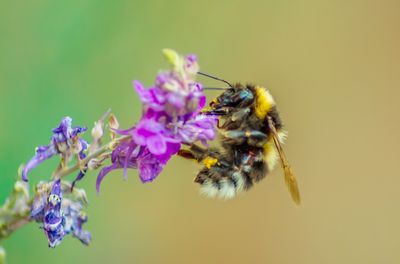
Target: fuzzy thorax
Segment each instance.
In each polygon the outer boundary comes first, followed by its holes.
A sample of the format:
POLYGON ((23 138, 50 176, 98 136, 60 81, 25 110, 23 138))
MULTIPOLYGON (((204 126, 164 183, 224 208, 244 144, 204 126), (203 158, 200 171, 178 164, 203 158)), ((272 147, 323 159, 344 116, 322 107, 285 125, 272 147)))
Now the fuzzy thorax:
POLYGON ((260 86, 256 86, 255 88, 256 98, 255 112, 256 116, 262 120, 265 118, 272 107, 275 106, 275 102, 272 96, 266 88, 260 86))

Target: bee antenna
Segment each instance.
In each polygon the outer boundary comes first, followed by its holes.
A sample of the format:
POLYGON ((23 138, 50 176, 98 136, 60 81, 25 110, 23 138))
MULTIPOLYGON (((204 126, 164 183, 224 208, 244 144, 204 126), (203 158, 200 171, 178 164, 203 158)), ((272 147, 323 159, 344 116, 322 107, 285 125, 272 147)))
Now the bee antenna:
POLYGON ((226 90, 230 88, 224 88, 220 87, 222 88, 214 87, 205 87, 201 89, 206 90, 226 90))
POLYGON ((223 82, 229 85, 231 89, 232 88, 233 88, 232 84, 231 84, 227 81, 223 79, 204 73, 200 72, 197 72, 197 74, 205 76, 213 79, 216 80, 223 82))

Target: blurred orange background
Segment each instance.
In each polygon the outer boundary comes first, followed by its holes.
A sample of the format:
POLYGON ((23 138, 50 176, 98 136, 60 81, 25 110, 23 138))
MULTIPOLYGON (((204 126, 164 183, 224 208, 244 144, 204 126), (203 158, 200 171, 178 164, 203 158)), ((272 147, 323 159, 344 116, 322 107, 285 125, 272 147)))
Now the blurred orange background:
MULTIPOLYGON (((179 158, 174 158, 154 183, 141 185, 136 171, 129 171, 129 181, 122 181, 122 171, 114 172, 104 180, 100 197, 95 194, 95 173, 90 173, 79 185, 87 189, 90 203, 88 228, 94 237, 88 248, 69 236, 57 249, 49 249, 45 237, 37 224, 31 224, 19 230, 3 244, 8 254, 8 263, 305 263, 400 263, 399 239, 400 235, 400 174, 397 169, 400 126, 399 112, 400 80, 400 2, 387 0, 305 1, 157 1, 18 1, 3 1, 0 5, 0 119, 2 126, 0 141, 0 197, 3 202, 11 190, 19 164, 32 156, 35 146, 47 143, 53 129, 65 114, 74 118, 74 124, 91 126, 110 106, 124 128, 130 127, 140 116, 140 103, 131 86, 132 79, 138 79, 150 86, 159 68, 167 68, 160 51, 167 46, 183 53, 198 54, 202 71, 216 75, 233 82, 250 82, 268 86, 276 100, 289 135, 285 149, 298 178, 303 200, 301 207, 293 205, 284 185, 282 171, 278 168, 252 190, 230 201, 211 200, 198 195, 198 186, 193 182, 198 166, 179 158)), ((48 178, 56 161, 48 161, 31 173, 32 182, 48 178)), ((200 78, 203 83, 216 85, 212 81, 200 78)), ((210 98, 216 96, 217 92, 209 92, 210 98)))

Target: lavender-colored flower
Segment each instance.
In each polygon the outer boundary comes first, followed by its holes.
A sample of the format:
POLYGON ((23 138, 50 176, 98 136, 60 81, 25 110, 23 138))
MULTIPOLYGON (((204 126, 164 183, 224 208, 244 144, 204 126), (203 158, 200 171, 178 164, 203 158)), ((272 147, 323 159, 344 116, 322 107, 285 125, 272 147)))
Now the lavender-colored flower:
POLYGON ((112 165, 102 169, 97 180, 97 190, 99 190, 100 184, 106 174, 115 169, 123 168, 125 176, 128 168, 134 168, 139 170, 139 176, 144 183, 155 179, 169 159, 178 152, 182 144, 191 144, 198 141, 207 146, 207 141, 214 139, 216 121, 214 117, 200 115, 200 111, 204 107, 206 99, 200 84, 196 83, 194 79, 198 71, 198 65, 196 56, 190 55, 183 57, 171 50, 164 50, 164 54, 173 67, 173 70, 161 72, 157 75, 154 86, 147 89, 138 81, 133 81, 133 85, 143 105, 143 114, 141 119, 135 126, 125 130, 114 130, 118 134, 131 136, 112 152, 112 165))
POLYGON ((112 163, 111 165, 103 168, 100 172, 97 179, 96 186, 97 192, 99 192, 101 183, 105 176, 110 172, 117 169, 124 169, 124 177, 126 177, 127 169, 138 169, 140 178, 142 182, 149 182, 154 180, 162 170, 170 157, 158 157, 151 153, 148 149, 136 144, 132 141, 129 142, 123 142, 113 151, 111 159, 112 163))
POLYGON ((186 122, 181 122, 183 121, 173 123, 169 126, 175 131, 181 142, 191 144, 199 140, 203 145, 207 146, 208 144, 207 142, 214 139, 216 135, 215 129, 216 119, 209 116, 199 115, 186 122))
POLYGON ((37 221, 42 222, 43 222, 44 215, 45 209, 50 191, 52 187, 50 183, 44 182, 40 182, 36 187, 35 193, 36 193, 32 203, 30 213, 31 211, 31 218, 37 221))
POLYGON ((28 174, 31 170, 44 161, 52 157, 57 154, 60 154, 65 162, 68 162, 74 154, 79 156, 80 159, 82 159, 86 156, 84 152, 88 147, 88 143, 83 139, 79 138, 79 134, 87 130, 85 127, 72 127, 72 119, 69 117, 64 117, 58 127, 52 130, 53 134, 51 138, 50 144, 46 146, 40 146, 36 149, 36 153, 34 157, 24 166, 22 173, 22 178, 24 181, 28 181, 28 174))
POLYGON ((88 218, 86 214, 82 210, 82 204, 78 202, 74 202, 65 198, 62 205, 64 214, 64 220, 63 224, 64 230, 66 234, 71 234, 75 237, 79 239, 83 244, 88 245, 91 240, 91 233, 82 229, 82 225, 87 222, 88 218))
POLYGON ((62 240, 65 235, 65 232, 63 226, 63 213, 61 209, 62 197, 61 184, 61 180, 56 180, 53 185, 50 194, 47 199, 46 206, 45 204, 43 215, 44 215, 43 220, 43 225, 42 227, 48 239, 49 247, 54 247, 58 245, 62 240))
POLYGON ((36 195, 32 204, 31 211, 31 218, 38 222, 42 223, 42 228, 47 236, 49 247, 55 247, 60 244, 63 238, 68 234, 72 233, 73 236, 78 238, 82 243, 87 244, 91 241, 91 236, 89 232, 82 230, 82 224, 87 221, 87 217, 82 211, 82 205, 80 202, 76 202, 63 198, 63 194, 60 180, 56 180, 52 184, 48 183, 41 183, 37 186, 36 195))

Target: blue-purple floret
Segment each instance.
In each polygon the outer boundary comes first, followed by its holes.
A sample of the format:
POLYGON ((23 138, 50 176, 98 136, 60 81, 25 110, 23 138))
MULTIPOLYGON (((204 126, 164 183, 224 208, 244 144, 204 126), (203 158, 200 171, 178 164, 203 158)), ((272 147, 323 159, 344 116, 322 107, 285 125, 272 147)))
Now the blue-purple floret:
POLYGON ((50 193, 47 193, 46 188, 39 190, 32 205, 31 212, 31 218, 38 222, 42 223, 41 229, 42 228, 48 240, 48 245, 53 248, 60 244, 63 238, 70 233, 84 244, 89 244, 91 237, 90 233, 82 229, 82 224, 87 221, 86 213, 85 215, 82 211, 82 205, 80 202, 76 202, 63 198, 60 180, 55 180, 52 186, 50 193))
MULTIPOLYGON (((114 150, 112 154, 112 164, 102 169, 99 174, 96 186, 98 192, 103 179, 110 171, 123 168, 125 177, 128 168, 134 168, 139 170, 139 175, 142 182, 151 182, 159 175, 167 161, 180 150, 182 144, 192 144, 197 141, 207 146, 207 142, 215 138, 216 117, 201 115, 200 111, 205 107, 206 98, 199 83, 195 82, 195 77, 198 71, 197 57, 192 54, 182 58, 174 52, 169 60, 174 66, 173 70, 162 72, 157 75, 154 85, 147 89, 138 81, 133 81, 133 85, 143 105, 143 115, 136 125, 126 130, 114 130, 120 135, 130 135, 131 137, 114 150)), ((171 55, 170 50, 166 56, 171 55)))
MULTIPOLYGON (((58 127, 57 127, 52 130, 53 134, 50 141, 49 145, 42 146, 36 147, 36 153, 32 159, 24 166, 22 173, 22 178, 24 181, 28 181, 28 173, 34 168, 40 164, 44 161, 58 154, 62 156, 67 162, 74 154, 78 154, 79 158, 82 159, 86 157, 84 151, 88 148, 88 143, 83 139, 78 136, 88 129, 85 127, 72 127, 72 119, 69 117, 64 117, 61 121, 58 127)), ((84 175, 78 175, 81 179, 84 175)))

